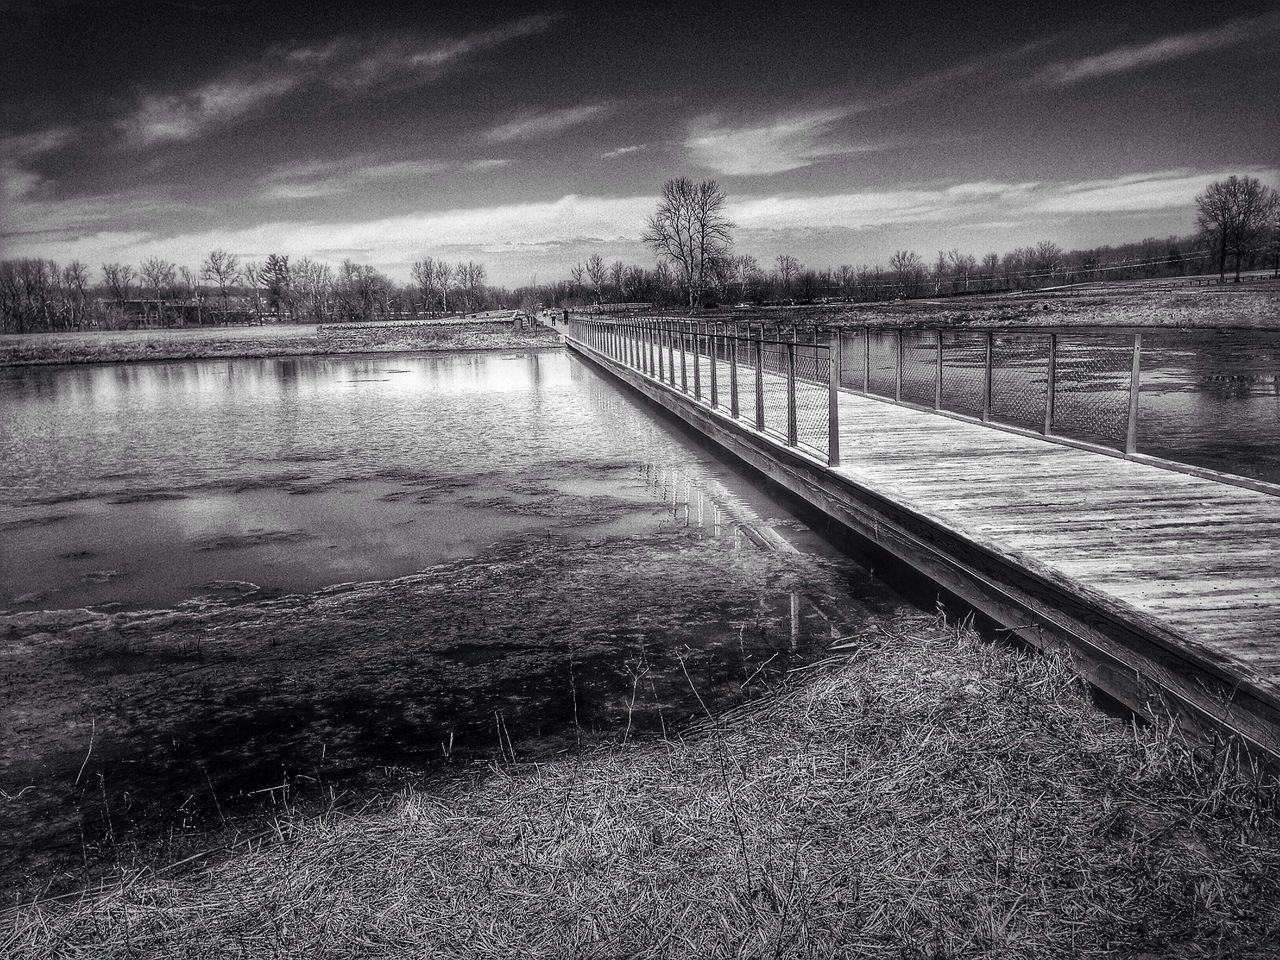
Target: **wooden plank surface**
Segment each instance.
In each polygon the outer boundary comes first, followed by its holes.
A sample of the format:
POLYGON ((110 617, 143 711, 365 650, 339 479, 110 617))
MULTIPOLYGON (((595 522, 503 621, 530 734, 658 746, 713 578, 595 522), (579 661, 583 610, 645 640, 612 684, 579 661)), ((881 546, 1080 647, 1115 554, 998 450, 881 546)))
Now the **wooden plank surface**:
MULTIPOLYGON (((841 464, 834 472, 1027 569, 1049 575, 1084 596, 1100 596, 1182 637, 1280 698, 1280 498, 1257 491, 1003 431, 842 391, 839 396, 841 464)), ((785 423, 785 379, 767 371, 764 378, 768 426, 780 430, 785 423)), ((754 370, 739 371, 741 421, 754 420, 754 370)), ((721 408, 728 411, 728 363, 718 362, 721 408)), ((706 405, 711 361, 702 355, 699 371, 706 405)), ((688 353, 690 391, 694 357, 688 353)))

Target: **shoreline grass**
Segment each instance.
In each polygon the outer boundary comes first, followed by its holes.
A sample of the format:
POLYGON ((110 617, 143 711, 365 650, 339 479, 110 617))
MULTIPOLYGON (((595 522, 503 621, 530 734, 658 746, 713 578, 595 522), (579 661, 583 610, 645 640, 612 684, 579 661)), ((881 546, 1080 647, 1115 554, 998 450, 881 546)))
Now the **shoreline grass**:
POLYGON ((492 325, 433 328, 412 326, 355 328, 323 333, 314 326, 288 326, 284 327, 147 329, 132 331, 93 331, 0 336, 0 368, 9 367, 100 364, 163 361, 284 358, 314 356, 352 356, 435 351, 475 351, 543 348, 557 345, 556 333, 544 327, 519 333, 493 329, 492 325))
POLYGON ((136 876, 98 897, 22 908, 0 926, 0 954, 17 957, 260 956, 602 957, 606 956, 1089 957, 1271 957, 1280 949, 1280 787, 1231 749, 1205 750, 1161 726, 1139 727, 1100 712, 1068 660, 999 646, 937 619, 916 616, 845 639, 828 659, 797 672, 770 694, 665 739, 617 743, 547 763, 494 763, 489 776, 432 792, 410 792, 381 810, 280 821, 275 842, 224 858, 184 877, 136 876))

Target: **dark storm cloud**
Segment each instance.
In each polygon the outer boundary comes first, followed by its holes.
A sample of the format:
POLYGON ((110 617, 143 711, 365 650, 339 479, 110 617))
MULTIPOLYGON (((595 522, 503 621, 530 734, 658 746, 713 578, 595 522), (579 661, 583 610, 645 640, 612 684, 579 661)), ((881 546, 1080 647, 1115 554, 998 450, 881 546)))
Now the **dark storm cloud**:
POLYGON ((1186 209, 1199 186, 1224 172, 1273 172, 1280 129, 1273 100, 1280 73, 1274 50, 1280 16, 1275 3, 1242 3, 1230 13, 1157 3, 940 7, 911 1, 734 8, 652 3, 609 10, 576 2, 537 6, 368 3, 72 3, 0 17, 0 80, 0 240, 8 251, 100 261, 158 254, 191 261, 215 245, 252 255, 276 249, 315 256, 355 250, 389 270, 434 251, 482 251, 499 282, 555 273, 588 252, 646 260, 637 235, 658 186, 670 175, 719 176, 732 197, 743 249, 770 258, 785 248, 821 263, 883 259, 895 246, 1003 248, 1048 234, 1066 244, 1189 230, 1186 209))

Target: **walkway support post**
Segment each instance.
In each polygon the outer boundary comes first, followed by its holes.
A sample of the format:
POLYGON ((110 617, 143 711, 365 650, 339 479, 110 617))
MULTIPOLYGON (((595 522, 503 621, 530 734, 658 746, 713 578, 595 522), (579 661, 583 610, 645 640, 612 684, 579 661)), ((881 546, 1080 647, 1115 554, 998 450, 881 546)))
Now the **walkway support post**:
POLYGON ((667 326, 668 368, 669 380, 670 386, 674 389, 676 385, 674 345, 675 332, 668 323, 667 326))
POLYGON ((730 414, 732 418, 737 419, 740 412, 738 392, 737 363, 737 346, 738 340, 736 336, 728 341, 729 351, 730 399, 730 414))
POLYGON ((1139 404, 1141 365, 1142 332, 1135 332, 1132 353, 1128 419, 1127 424, 1125 453, 1133 456, 1137 451, 1139 404))
POLYGON ((787 445, 794 447, 798 442, 798 436, 796 402, 796 378, 795 343, 794 339, 785 343, 786 353, 787 421, 787 445))
POLYGON ((900 328, 896 330, 895 345, 896 356, 895 369, 895 379, 894 396, 895 402, 901 402, 902 373, 903 355, 903 330, 900 328))
POLYGON ((863 331, 864 346, 863 369, 862 392, 864 396, 869 395, 870 375, 871 337, 871 328, 868 326, 864 326, 863 331))
POLYGON ((700 334, 699 325, 696 323, 693 332, 693 364, 694 386, 694 399, 701 401, 700 351, 700 334))
POLYGON ((1049 333, 1046 373, 1046 394, 1044 423, 1042 432, 1043 436, 1050 436, 1053 431, 1055 412, 1056 366, 1057 334, 1049 333))
POLYGON ((765 428, 763 385, 763 326, 762 324, 760 338, 754 341, 755 383, 755 415, 756 429, 763 433, 765 428))
POLYGON ((708 352, 710 359, 710 404, 713 409, 718 409, 718 378, 717 374, 718 360, 718 323, 710 328, 708 340, 708 352))
POLYGON ((936 332, 935 355, 934 411, 941 410, 943 371, 943 338, 941 326, 936 332))
POLYGON ((993 335, 992 331, 987 331, 985 341, 985 354, 984 367, 982 421, 987 423, 990 419, 992 400, 992 367, 993 345, 993 335))
POLYGON ((839 431, 839 406, 838 389, 840 378, 840 338, 838 333, 829 342, 828 373, 829 381, 828 404, 828 464, 833 467, 839 466, 841 457, 839 431))
POLYGON ((682 325, 679 332, 680 342, 680 367, 681 391, 686 394, 688 393, 687 360, 686 341, 685 331, 682 325))

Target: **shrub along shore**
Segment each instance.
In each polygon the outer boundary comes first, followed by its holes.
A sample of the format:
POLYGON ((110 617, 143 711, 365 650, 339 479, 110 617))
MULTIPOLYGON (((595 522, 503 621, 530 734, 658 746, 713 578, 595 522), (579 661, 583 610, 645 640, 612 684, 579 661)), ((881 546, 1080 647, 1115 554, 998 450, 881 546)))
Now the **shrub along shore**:
POLYGON ((0 336, 0 367, 9 366, 131 362, 135 361, 252 358, 396 352, 530 348, 554 345, 558 340, 553 330, 543 327, 513 332, 508 324, 465 323, 442 325, 400 323, 332 326, 300 325, 182 328, 0 336))
POLYGON ((95 897, 23 907, 0 925, 0 955, 29 957, 322 956, 542 957, 837 956, 860 957, 1274 957, 1280 949, 1280 792, 1273 776, 1254 770, 1231 749, 1197 749, 1164 727, 1142 727, 1100 712, 1068 660, 998 646, 939 620, 907 617, 836 642, 828 658, 798 672, 765 697, 660 740, 622 742, 541 764, 508 755, 485 776, 431 792, 412 792, 377 810, 280 821, 273 842, 205 864, 184 876, 137 874, 95 897))

